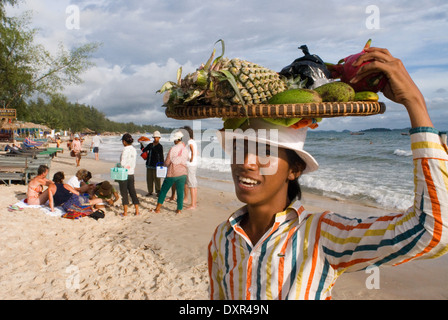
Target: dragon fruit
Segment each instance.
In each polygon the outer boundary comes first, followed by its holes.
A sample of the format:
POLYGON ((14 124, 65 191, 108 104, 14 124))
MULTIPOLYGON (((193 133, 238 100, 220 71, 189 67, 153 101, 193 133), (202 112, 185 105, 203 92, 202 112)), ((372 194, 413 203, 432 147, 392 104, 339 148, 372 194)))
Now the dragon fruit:
POLYGON ((332 64, 327 64, 327 67, 330 71, 332 75, 332 78, 339 79, 344 82, 352 86, 356 92, 366 91, 377 92, 381 91, 387 83, 387 79, 383 73, 377 73, 369 75, 362 79, 356 83, 350 83, 350 80, 354 78, 358 72, 359 68, 367 64, 371 63, 371 61, 366 62, 361 65, 356 67, 352 65, 360 56, 366 53, 365 49, 369 49, 372 41, 370 38, 369 40, 363 50, 363 51, 357 54, 351 55, 340 61, 336 65, 332 64))

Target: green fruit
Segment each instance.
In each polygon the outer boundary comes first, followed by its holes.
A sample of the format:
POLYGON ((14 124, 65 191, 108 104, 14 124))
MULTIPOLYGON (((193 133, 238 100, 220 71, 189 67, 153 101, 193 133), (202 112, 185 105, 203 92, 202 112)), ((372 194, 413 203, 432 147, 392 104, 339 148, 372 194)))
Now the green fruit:
POLYGON ((326 84, 314 89, 317 93, 318 92, 324 102, 344 102, 353 101, 355 97, 355 92, 353 88, 349 85, 343 82, 332 82, 327 84, 326 84))
POLYGON ((300 118, 265 118, 264 120, 270 123, 281 126, 288 127, 290 127, 302 119, 300 118))
POLYGON ((229 119, 225 119, 224 124, 224 129, 230 129, 235 130, 241 127, 247 120, 247 118, 231 118, 229 119))
POLYGON ((316 102, 314 103, 322 102, 322 99, 316 91, 307 89, 290 89, 277 94, 272 97, 268 102, 270 104, 290 104, 307 103, 311 103, 316 102))
POLYGON ((379 99, 379 97, 377 93, 369 91, 363 91, 361 92, 356 92, 354 100, 357 101, 378 101, 379 99))

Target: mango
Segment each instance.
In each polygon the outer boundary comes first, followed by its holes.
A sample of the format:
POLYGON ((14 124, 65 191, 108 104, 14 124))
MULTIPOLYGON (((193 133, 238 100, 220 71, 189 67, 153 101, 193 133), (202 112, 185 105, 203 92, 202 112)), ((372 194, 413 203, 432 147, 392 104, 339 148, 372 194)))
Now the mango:
POLYGON ((288 104, 309 103, 317 103, 322 102, 322 99, 316 91, 307 89, 291 89, 284 91, 273 96, 268 102, 270 104, 288 104))
POLYGON ((235 130, 241 127, 247 120, 247 118, 230 118, 228 119, 223 119, 224 121, 224 129, 230 129, 235 130))
POLYGON ((314 89, 321 97, 323 102, 344 102, 353 101, 355 98, 355 92, 353 88, 349 85, 343 82, 338 81, 336 82, 331 82, 314 89))
POLYGON ((301 120, 301 118, 265 118, 264 120, 270 123, 281 126, 288 127, 292 126, 293 125, 301 120))
POLYGON ((357 101, 373 101, 375 102, 379 100, 379 97, 377 93, 369 91, 364 91, 360 92, 356 92, 354 100, 357 101))

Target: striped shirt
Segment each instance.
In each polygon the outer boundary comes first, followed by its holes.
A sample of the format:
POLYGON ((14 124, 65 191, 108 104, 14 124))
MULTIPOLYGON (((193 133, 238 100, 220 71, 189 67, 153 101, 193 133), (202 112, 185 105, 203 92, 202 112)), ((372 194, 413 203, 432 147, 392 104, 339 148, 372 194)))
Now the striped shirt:
POLYGON ((210 295, 212 299, 259 299, 263 300, 278 299, 330 299, 332 288, 336 280, 342 273, 362 270, 370 266, 397 265, 417 259, 437 258, 448 251, 448 176, 447 163, 448 159, 446 137, 434 129, 425 127, 410 130, 414 162, 415 201, 413 206, 406 212, 362 219, 355 219, 331 212, 317 213, 310 213, 305 210, 300 201, 293 202, 285 211, 277 214, 272 227, 254 246, 239 224, 247 211, 246 207, 239 210, 217 228, 210 243, 208 253, 210 284, 210 295))

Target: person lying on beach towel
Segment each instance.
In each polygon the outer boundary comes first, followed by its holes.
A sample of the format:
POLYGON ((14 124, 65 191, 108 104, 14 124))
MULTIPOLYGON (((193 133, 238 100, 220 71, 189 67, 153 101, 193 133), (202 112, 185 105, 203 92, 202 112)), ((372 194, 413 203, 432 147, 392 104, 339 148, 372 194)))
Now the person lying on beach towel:
POLYGON ((333 287, 340 274, 386 265, 398 265, 415 260, 436 258, 446 253, 448 246, 448 158, 446 136, 434 128, 426 108, 425 99, 413 81, 400 60, 394 58, 387 49, 371 48, 354 63, 358 66, 369 60, 374 62, 363 66, 352 81, 356 82, 369 74, 383 72, 389 81, 382 93, 389 99, 403 105, 407 109, 412 127, 410 132, 414 164, 415 199, 413 206, 407 212, 360 219, 353 219, 333 212, 313 213, 307 212, 300 201, 301 197, 298 177, 318 169, 317 161, 304 149, 307 128, 297 129, 275 125, 261 119, 250 119, 250 125, 241 129, 253 128, 252 135, 239 131, 223 132, 221 141, 226 152, 243 155, 243 160, 233 159, 231 169, 237 198, 247 205, 234 213, 229 219, 217 227, 208 248, 208 255, 211 299, 246 299, 250 300, 285 299, 331 299, 333 287), (267 149, 267 157, 255 151, 254 144, 267 149), (279 136, 268 135, 274 131, 260 129, 276 129, 279 136))

